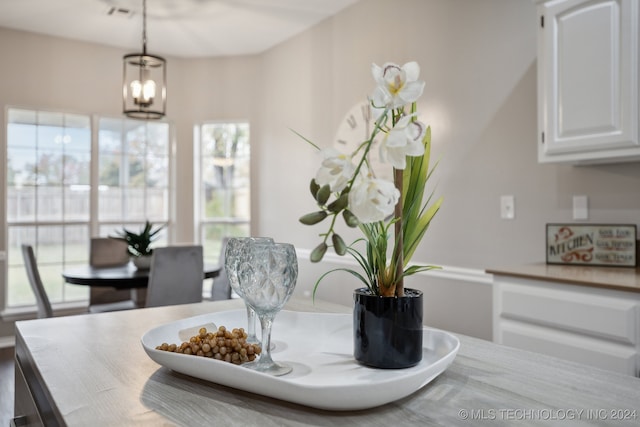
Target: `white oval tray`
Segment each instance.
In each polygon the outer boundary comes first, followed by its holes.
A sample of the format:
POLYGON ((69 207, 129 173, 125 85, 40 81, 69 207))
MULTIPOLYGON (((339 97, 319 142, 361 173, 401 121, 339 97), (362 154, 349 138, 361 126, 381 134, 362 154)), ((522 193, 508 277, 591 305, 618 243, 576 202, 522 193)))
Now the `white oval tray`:
POLYGON ((278 378, 236 365, 207 358, 155 350, 156 346, 164 342, 180 344, 179 331, 212 323, 230 328, 246 327, 246 310, 233 310, 191 317, 156 327, 145 333, 141 339, 143 347, 151 359, 161 365, 181 373, 223 385, 295 403, 326 410, 358 410, 382 405, 406 397, 430 382, 447 368, 456 356, 460 343, 454 335, 437 329, 425 328, 423 342, 423 359, 417 366, 404 369, 375 369, 359 365, 353 357, 352 315, 285 311, 279 313, 274 322, 272 332, 272 358, 277 362, 284 362, 293 366, 293 372, 278 378))

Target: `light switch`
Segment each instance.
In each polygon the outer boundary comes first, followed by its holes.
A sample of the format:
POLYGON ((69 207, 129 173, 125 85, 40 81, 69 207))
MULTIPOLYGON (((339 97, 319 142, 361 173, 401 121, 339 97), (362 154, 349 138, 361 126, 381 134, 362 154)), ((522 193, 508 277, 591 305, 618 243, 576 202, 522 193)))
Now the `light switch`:
POLYGON ((513 195, 504 195, 500 197, 501 215, 501 219, 515 219, 515 201, 513 195))
POLYGON ((573 220, 588 220, 588 197, 584 195, 578 196, 573 196, 573 220))

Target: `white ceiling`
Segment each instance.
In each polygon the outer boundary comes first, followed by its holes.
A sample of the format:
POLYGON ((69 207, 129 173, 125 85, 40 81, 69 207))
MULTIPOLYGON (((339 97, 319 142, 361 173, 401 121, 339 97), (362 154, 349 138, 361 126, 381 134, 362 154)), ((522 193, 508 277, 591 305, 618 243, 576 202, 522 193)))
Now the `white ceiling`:
MULTIPOLYGON (((147 49, 150 54, 184 57, 207 57, 252 54, 261 52, 299 33, 359 0, 147 0, 147 49)), ((139 52, 142 48, 142 0, 0 0, 0 26, 9 28, 120 47, 132 52, 139 52), (118 9, 130 11, 126 13, 118 9)))

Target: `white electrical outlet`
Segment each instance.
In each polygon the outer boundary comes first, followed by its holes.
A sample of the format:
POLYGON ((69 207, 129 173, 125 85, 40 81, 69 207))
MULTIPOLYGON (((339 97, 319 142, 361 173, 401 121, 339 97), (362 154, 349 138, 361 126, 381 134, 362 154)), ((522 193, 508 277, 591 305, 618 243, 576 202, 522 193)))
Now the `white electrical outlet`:
POLYGON ((584 195, 579 196, 573 196, 573 220, 588 220, 588 197, 584 195))
POLYGON ((501 217, 503 219, 515 219, 515 201, 513 195, 504 195, 500 197, 501 217))

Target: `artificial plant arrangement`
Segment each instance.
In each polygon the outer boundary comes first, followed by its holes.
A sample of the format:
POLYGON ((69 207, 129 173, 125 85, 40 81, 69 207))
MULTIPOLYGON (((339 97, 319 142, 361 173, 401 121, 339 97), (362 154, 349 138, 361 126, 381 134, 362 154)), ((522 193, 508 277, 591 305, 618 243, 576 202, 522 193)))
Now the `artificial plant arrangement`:
POLYGON ((122 231, 117 232, 117 236, 109 236, 112 238, 124 241, 128 243, 128 253, 134 257, 151 256, 154 250, 149 245, 158 238, 158 233, 164 228, 166 224, 161 225, 153 229, 153 225, 147 220, 143 229, 137 233, 130 231, 123 227, 122 231))
POLYGON ((426 127, 417 117, 417 100, 423 93, 425 82, 419 79, 420 67, 415 61, 400 65, 386 62, 382 67, 372 64, 372 74, 377 86, 369 97, 370 109, 375 122, 369 137, 357 145, 355 151, 343 154, 332 148, 322 149, 309 140, 304 139, 320 151, 323 159, 320 167, 310 184, 311 193, 320 210, 302 216, 299 221, 306 225, 314 225, 329 219, 329 229, 320 235, 322 242, 311 252, 311 262, 320 262, 330 245, 338 255, 351 254, 363 271, 346 268, 337 268, 324 273, 315 284, 314 295, 320 282, 329 274, 336 271, 346 271, 362 281, 374 296, 404 297, 404 277, 438 267, 427 265, 409 265, 410 261, 433 218, 441 206, 442 198, 433 201, 433 192, 425 196, 426 184, 433 170, 429 170, 431 139, 430 127, 426 127), (340 215, 348 227, 358 227, 364 236, 347 245, 335 229, 340 215), (393 169, 394 182, 378 177, 369 155, 377 144, 379 152, 379 161, 393 169), (364 251, 356 249, 364 243, 364 251))

